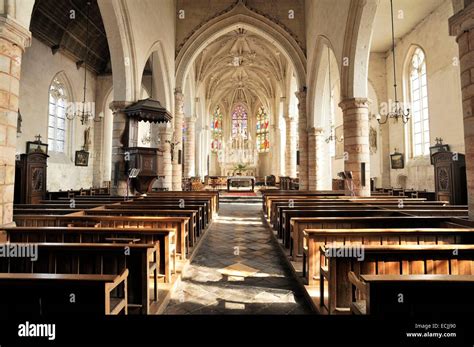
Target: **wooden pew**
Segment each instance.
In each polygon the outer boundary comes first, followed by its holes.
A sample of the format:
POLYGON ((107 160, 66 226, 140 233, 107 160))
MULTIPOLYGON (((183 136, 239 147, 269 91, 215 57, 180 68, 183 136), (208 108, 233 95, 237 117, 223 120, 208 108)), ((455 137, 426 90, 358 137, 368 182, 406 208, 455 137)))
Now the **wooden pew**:
POLYGON ((407 199, 399 197, 379 198, 375 197, 371 198, 343 198, 335 199, 328 197, 327 198, 321 197, 317 199, 310 197, 303 197, 293 196, 295 197, 280 199, 282 198, 274 199, 269 198, 267 201, 266 206, 264 211, 267 217, 272 221, 275 217, 275 208, 276 204, 281 203, 289 205, 291 199, 293 206, 297 206, 302 203, 312 203, 321 204, 328 203, 335 204, 342 203, 375 204, 379 205, 388 204, 396 204, 402 200, 404 205, 416 203, 417 204, 423 204, 427 203, 431 205, 447 205, 447 203, 442 201, 432 202, 427 202, 423 199, 407 199))
POLYGON ((414 313, 418 315, 432 314, 434 309, 438 314, 472 314, 474 310, 474 302, 472 293, 474 292, 474 275, 469 275, 362 275, 358 277, 351 273, 348 278, 355 287, 357 295, 362 298, 351 303, 351 313, 356 314, 369 314, 373 316, 383 316, 401 314, 405 317, 414 313), (403 293, 403 304, 392 298, 398 298, 400 293, 403 293))
POLYGON ((111 243, 138 243, 143 244, 158 243, 159 249, 159 263, 160 273, 163 277, 166 284, 171 282, 171 272, 176 270, 175 264, 176 264, 173 241, 175 237, 175 230, 171 228, 166 229, 140 228, 104 228, 82 227, 6 227, 0 229, 3 234, 5 241, 15 243, 111 243))
POLYGON ((134 202, 129 203, 113 204, 104 206, 104 209, 136 209, 159 210, 194 210, 198 211, 199 221, 201 225, 201 229, 204 229, 210 222, 210 217, 207 212, 206 204, 186 204, 182 207, 175 203, 161 202, 157 202, 153 204, 134 202))
POLYGON ((188 224, 188 233, 190 245, 193 246, 196 244, 197 239, 201 233, 201 228, 197 216, 197 211, 195 210, 179 209, 181 210, 167 210, 159 209, 161 210, 149 209, 97 209, 82 211, 81 210, 80 215, 100 216, 149 216, 178 217, 185 217, 189 218, 190 222, 188 224))
POLYGON ((408 220, 401 224, 386 222, 384 227, 381 218, 378 226, 373 225, 368 228, 362 228, 336 229, 325 228, 323 229, 305 229, 303 233, 304 237, 303 258, 303 275, 308 285, 314 285, 320 276, 320 246, 335 243, 339 245, 361 244, 368 245, 409 245, 418 244, 423 245, 446 244, 469 244, 474 243, 474 229, 466 228, 443 228, 443 216, 437 222, 426 224, 428 228, 425 227, 423 221, 413 222, 411 226, 408 220))
POLYGON ((357 276, 362 275, 429 275, 433 274, 450 275, 472 275, 474 268, 474 245, 358 245, 346 245, 348 246, 334 245, 321 246, 320 294, 320 303, 323 307, 325 302, 324 281, 328 281, 328 308, 329 314, 340 312, 349 312, 352 300, 351 293, 352 286, 348 276, 351 271, 357 276), (339 251, 342 256, 337 256, 339 251))
POLYGON ((45 216, 31 215, 15 215, 14 220, 18 226, 29 226, 33 227, 52 226, 68 226, 106 228, 137 228, 141 229, 146 228, 157 228, 174 229, 176 233, 176 252, 182 259, 186 259, 187 250, 189 245, 187 244, 188 236, 187 232, 188 228, 189 218, 185 217, 165 217, 155 216, 151 217, 141 216, 106 216, 102 215, 98 216, 82 215, 49 215, 45 216))
POLYGON ((453 205, 443 206, 438 204, 434 205, 428 203, 420 204, 410 202, 402 206, 395 202, 391 204, 381 203, 364 204, 353 202, 343 202, 327 204, 328 203, 305 203, 307 202, 300 203, 296 202, 291 208, 287 203, 283 204, 275 204, 275 210, 274 219, 272 222, 273 226, 278 230, 281 223, 289 223, 288 219, 285 221, 285 215, 286 211, 297 211, 295 210, 303 211, 320 210, 349 208, 354 209, 371 209, 369 208, 378 209, 401 210, 405 209, 416 210, 429 210, 438 211, 441 213, 447 213, 450 215, 455 215, 454 213, 458 214, 462 216, 463 211, 467 211, 467 206, 463 205, 453 205), (456 211, 456 212, 451 213, 452 209, 456 211))
POLYGON ((128 271, 126 268, 120 275, 68 274, 43 274, 21 273, 0 273, 0 297, 1 317, 5 318, 30 316, 41 317, 60 314, 69 316, 75 314, 115 315, 121 313, 127 314, 127 281, 128 271), (70 302, 71 293, 75 294, 77 302, 70 302))
POLYGON ((150 206, 154 206, 158 205, 167 206, 169 205, 181 208, 186 208, 189 204, 189 206, 202 205, 205 210, 206 218, 206 224, 217 214, 212 208, 212 201, 205 199, 184 199, 184 205, 181 205, 180 199, 174 198, 169 198, 167 199, 163 199, 157 200, 149 199, 143 200, 145 199, 136 200, 121 204, 125 206, 131 205, 150 206))
POLYGON ((127 286, 128 309, 138 309, 141 314, 148 314, 155 310, 158 300, 158 292, 157 288, 159 265, 159 243, 141 244, 81 243, 29 243, 27 244, 13 244, 17 246, 28 246, 37 248, 36 260, 32 261, 31 258, 17 257, 0 258, 0 269, 1 273, 85 274, 108 275, 120 275, 126 268, 129 272, 127 286), (153 295, 150 296, 151 282, 149 278, 153 278, 153 295))
POLYGON ((408 216, 398 210, 363 209, 338 209, 336 210, 306 211, 300 212, 288 212, 287 220, 289 220, 289 223, 282 224, 282 236, 283 242, 286 248, 290 248, 291 252, 296 255, 302 254, 302 231, 306 228, 311 228, 311 224, 314 219, 320 218, 339 217, 343 218, 350 217, 395 217, 408 216), (303 217, 305 216, 312 216, 310 217, 303 217))
POLYGON ((456 216, 463 216, 467 217, 467 210, 448 210, 438 213, 437 209, 433 210, 429 209, 412 209, 409 207, 402 209, 396 209, 390 210, 383 208, 372 207, 364 209, 351 207, 348 208, 329 211, 324 210, 304 211, 293 210, 287 212, 285 218, 285 224, 282 224, 282 236, 284 241, 284 245, 291 250, 291 255, 298 256, 302 256, 303 246, 303 230, 306 228, 313 228, 312 223, 316 223, 315 227, 319 228, 319 219, 312 220, 316 218, 327 217, 368 217, 398 217, 421 216, 451 217, 456 216))

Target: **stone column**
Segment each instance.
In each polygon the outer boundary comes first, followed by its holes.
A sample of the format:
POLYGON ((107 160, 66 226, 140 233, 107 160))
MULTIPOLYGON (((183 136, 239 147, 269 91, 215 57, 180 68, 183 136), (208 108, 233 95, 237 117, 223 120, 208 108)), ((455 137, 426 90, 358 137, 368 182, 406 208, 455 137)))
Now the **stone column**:
POLYGON ((182 191, 182 164, 179 163, 179 151, 184 147, 182 147, 184 111, 184 96, 180 89, 175 91, 175 103, 174 126, 174 133, 172 141, 179 144, 174 146, 174 151, 172 165, 172 190, 177 191, 182 191))
POLYGON ((195 149, 196 139, 196 131, 195 127, 197 116, 186 117, 186 141, 184 145, 185 150, 184 151, 185 158, 184 159, 184 171, 185 177, 192 177, 196 176, 195 163, 195 153, 196 147, 195 149))
MULTIPOLYGON (((113 116, 112 150, 111 185, 111 195, 118 196, 127 196, 127 180, 125 162, 129 157, 127 153, 125 152, 124 147, 129 147, 128 138, 127 134, 128 120, 123 110, 132 103, 131 102, 119 101, 114 101, 108 106, 112 110, 113 116)), ((128 191, 129 195, 131 195, 131 191, 128 191)))
POLYGON ((297 121, 295 117, 289 116, 285 116, 286 130, 286 138, 285 161, 285 175, 294 178, 296 178, 297 167, 296 166, 297 138, 297 121))
POLYGON ((323 139, 323 128, 313 128, 308 129, 308 190, 316 190, 321 189, 322 182, 320 182, 322 178, 322 171, 319 164, 322 155, 325 155, 322 153, 323 139))
POLYGON ((271 173, 278 179, 279 176, 281 176, 280 164, 281 156, 280 145, 281 147, 281 141, 280 130, 276 124, 270 126, 271 130, 269 139, 270 141, 270 152, 269 152, 271 163, 271 173))
POLYGON ((0 17, 0 198, 0 226, 4 226, 12 224, 13 218, 13 211, 14 189, 16 150, 19 89, 21 66, 21 59, 25 48, 30 46, 31 42, 31 33, 12 19, 0 17))
POLYGON ((459 52, 461 79, 464 127, 465 153, 466 157, 467 184, 469 211, 469 218, 474 221, 474 111, 474 16, 474 2, 470 2, 464 9, 453 16, 449 19, 450 35, 455 36, 459 47, 459 52))
POLYGON ((308 138, 307 125, 307 107, 306 101, 307 91, 301 91, 296 93, 299 102, 298 105, 298 110, 299 114, 298 121, 298 131, 299 137, 298 141, 299 145, 298 147, 299 153, 299 190, 308 190, 308 149, 307 142, 308 138))
POLYGON ((171 142, 173 129, 170 123, 158 123, 157 126, 157 130, 158 136, 160 140, 158 146, 163 152, 158 154, 158 175, 164 177, 163 184, 163 188, 167 188, 168 190, 172 190, 172 172, 171 151, 170 140, 171 142))
MULTIPOLYGON (((343 112, 344 144, 344 171, 352 171, 353 181, 353 191, 356 196, 370 196, 370 161, 369 138, 369 130, 368 107, 369 102, 367 98, 354 98, 341 101, 339 105, 343 112), (361 182, 365 175, 365 182, 361 182), (365 164, 365 170, 362 169, 365 164)), ((346 196, 352 193, 346 187, 346 196)))

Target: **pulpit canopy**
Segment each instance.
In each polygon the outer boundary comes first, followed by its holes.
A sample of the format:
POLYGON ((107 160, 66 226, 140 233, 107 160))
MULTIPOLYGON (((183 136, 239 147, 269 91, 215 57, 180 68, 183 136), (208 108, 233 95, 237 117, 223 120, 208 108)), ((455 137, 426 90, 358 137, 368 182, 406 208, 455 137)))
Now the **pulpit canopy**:
POLYGON ((133 118, 139 121, 147 121, 151 123, 157 123, 170 122, 172 119, 172 115, 162 106, 158 100, 148 98, 140 100, 133 104, 127 107, 124 112, 128 117, 133 118))

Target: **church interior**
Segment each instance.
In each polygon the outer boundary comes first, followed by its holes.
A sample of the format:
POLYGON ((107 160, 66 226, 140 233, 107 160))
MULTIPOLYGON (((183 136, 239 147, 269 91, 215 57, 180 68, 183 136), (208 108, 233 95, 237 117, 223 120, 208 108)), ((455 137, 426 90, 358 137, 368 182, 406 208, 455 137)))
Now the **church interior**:
POLYGON ((474 90, 474 0, 0 0, 0 304, 2 316, 32 315, 37 316, 87 314, 104 315, 268 315, 401 316, 412 317, 424 313, 457 314, 474 313, 474 170, 474 90))

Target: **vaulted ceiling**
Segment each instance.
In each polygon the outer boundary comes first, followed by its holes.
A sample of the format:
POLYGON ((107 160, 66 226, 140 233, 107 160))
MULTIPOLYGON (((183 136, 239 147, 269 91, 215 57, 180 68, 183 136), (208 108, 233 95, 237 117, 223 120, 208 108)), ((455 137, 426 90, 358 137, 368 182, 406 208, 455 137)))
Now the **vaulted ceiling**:
POLYGON ((211 100, 211 105, 223 104, 229 107, 241 102, 250 106, 260 102, 264 104, 277 95, 277 89, 283 85, 288 67, 287 59, 281 53, 276 46, 259 36, 243 29, 238 29, 220 37, 206 47, 196 59, 194 64, 197 87, 205 90, 206 99, 211 100))
POLYGON ((89 50, 87 62, 88 68, 98 74, 110 72, 110 55, 106 35, 99 8, 96 0, 36 0, 31 20, 30 29, 34 37, 51 47, 53 53, 62 52, 76 62, 82 62, 86 54, 86 47, 89 46, 89 50), (87 41, 87 3, 90 2, 89 17, 89 38, 87 41))

